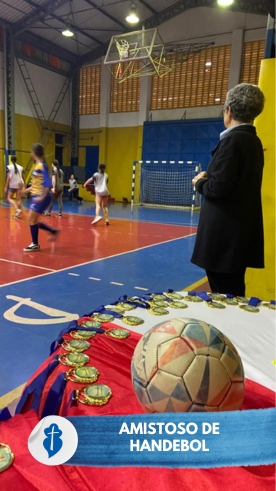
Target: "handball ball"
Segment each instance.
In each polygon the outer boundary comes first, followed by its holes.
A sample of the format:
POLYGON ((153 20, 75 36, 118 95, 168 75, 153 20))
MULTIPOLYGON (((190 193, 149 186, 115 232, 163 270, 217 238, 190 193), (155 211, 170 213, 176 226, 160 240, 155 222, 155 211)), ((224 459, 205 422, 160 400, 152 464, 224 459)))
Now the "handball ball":
POLYGON ((244 374, 242 362, 236 349, 227 337, 214 327, 205 322, 194 319, 182 318, 175 318, 159 324, 146 333, 137 344, 132 361, 132 381, 135 392, 145 411, 150 413, 161 412, 195 412, 228 411, 240 409, 244 396, 244 374))

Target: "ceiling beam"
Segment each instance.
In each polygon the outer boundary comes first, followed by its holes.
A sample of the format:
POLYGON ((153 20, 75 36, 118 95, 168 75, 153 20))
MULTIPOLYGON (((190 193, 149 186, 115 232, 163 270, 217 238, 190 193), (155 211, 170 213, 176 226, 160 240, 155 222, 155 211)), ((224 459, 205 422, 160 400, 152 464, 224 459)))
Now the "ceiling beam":
POLYGON ((144 0, 139 0, 139 4, 140 3, 145 6, 148 10, 152 12, 152 14, 156 15, 157 13, 157 11, 148 4, 150 3, 148 3, 144 0))
POLYGON ((98 6, 91 0, 85 0, 86 3, 96 9, 103 15, 111 20, 118 25, 123 29, 127 29, 127 26, 123 23, 107 12, 102 8, 98 6))
MULTIPOLYGON (((50 14, 54 12, 58 8, 66 4, 70 0, 47 0, 47 1, 38 6, 35 10, 33 10, 25 16, 19 21, 13 24, 13 32, 16 36, 20 34, 38 22, 44 20, 45 16, 50 14)), ((34 2, 25 0, 25 2, 34 7, 34 2)))
POLYGON ((71 52, 43 38, 35 34, 27 32, 22 33, 17 39, 24 43, 29 44, 47 53, 60 58, 63 60, 68 62, 74 65, 76 65, 79 59, 71 52))

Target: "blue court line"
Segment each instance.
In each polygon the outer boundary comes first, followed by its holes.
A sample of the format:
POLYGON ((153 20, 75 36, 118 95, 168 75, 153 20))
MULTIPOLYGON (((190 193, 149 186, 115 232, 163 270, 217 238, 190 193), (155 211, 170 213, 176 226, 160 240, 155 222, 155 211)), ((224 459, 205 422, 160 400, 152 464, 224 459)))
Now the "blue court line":
POLYGON ((66 270, 48 274, 38 277, 5 286, 0 289, 0 308, 2 320, 0 327, 0 355, 2 370, 0 384, 0 396, 10 391, 27 380, 48 356, 50 343, 58 334, 62 328, 68 326, 68 321, 59 324, 31 325, 28 319, 44 319, 46 315, 28 306, 20 306, 15 315, 27 318, 24 324, 15 323, 3 318, 3 314, 17 303, 13 300, 7 299, 7 295, 25 298, 29 298, 33 301, 48 307, 80 315, 101 305, 116 301, 119 296, 126 294, 130 296, 139 293, 135 286, 146 288, 150 291, 161 291, 170 288, 178 290, 198 280, 204 276, 203 271, 190 263, 190 259, 195 238, 193 235, 143 249, 104 259, 81 266, 76 266, 66 270), (123 283, 123 286, 111 284, 111 282, 123 283), (101 279, 93 282, 90 277, 101 279), (79 274, 71 277, 70 273, 79 274))

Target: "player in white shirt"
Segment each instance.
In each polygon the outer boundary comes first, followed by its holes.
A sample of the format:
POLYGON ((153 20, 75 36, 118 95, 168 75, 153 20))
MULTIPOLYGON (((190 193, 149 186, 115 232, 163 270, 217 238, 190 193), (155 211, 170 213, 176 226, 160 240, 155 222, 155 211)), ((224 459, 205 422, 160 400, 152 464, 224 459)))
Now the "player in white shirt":
POLYGON ((21 193, 26 184, 24 174, 24 168, 20 165, 17 164, 17 159, 14 155, 10 158, 12 163, 7 166, 8 171, 5 188, 5 193, 7 193, 7 198, 10 204, 15 210, 15 214, 12 218, 19 218, 22 210, 21 193), (16 196, 16 200, 12 199, 15 194, 16 196))
POLYGON ((94 182, 95 190, 96 214, 92 224, 95 224, 103 218, 100 215, 102 207, 105 219, 105 224, 109 226, 109 221, 108 210, 107 206, 108 202, 109 192, 107 186, 109 178, 108 179, 108 174, 105 173, 105 168, 106 168, 105 164, 101 163, 98 167, 98 171, 89 179, 85 182, 83 186, 86 187, 89 183, 94 182))

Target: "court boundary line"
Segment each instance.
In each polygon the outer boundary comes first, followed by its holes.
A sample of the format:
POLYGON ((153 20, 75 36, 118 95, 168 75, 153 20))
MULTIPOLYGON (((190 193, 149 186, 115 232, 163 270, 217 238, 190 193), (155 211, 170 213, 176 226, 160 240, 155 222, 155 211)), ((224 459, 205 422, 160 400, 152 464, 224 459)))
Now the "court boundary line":
POLYGON ((1 258, 0 257, 0 261, 6 262, 23 266, 25 266, 37 269, 46 270, 44 271, 54 272, 59 271, 50 268, 46 268, 41 266, 32 265, 20 262, 9 260, 1 258))
POLYGON ((55 270, 35 276, 28 278, 23 279, 1 285, 0 284, 0 289, 11 285, 16 284, 38 278, 59 273, 70 270, 90 264, 117 257, 124 255, 129 254, 153 247, 180 240, 192 237, 192 236, 196 235, 196 231, 194 233, 161 242, 159 242, 139 248, 109 256, 78 264, 78 265, 66 267, 59 270, 55 270))
POLYGON ((204 277, 188 286, 183 289, 182 291, 192 291, 196 288, 197 288, 208 281, 208 279, 206 275, 205 277, 204 277))
POLYGON ((8 392, 1 396, 0 397, 0 410, 6 407, 7 407, 14 402, 20 397, 24 387, 25 386, 27 382, 24 383, 20 385, 8 392))

